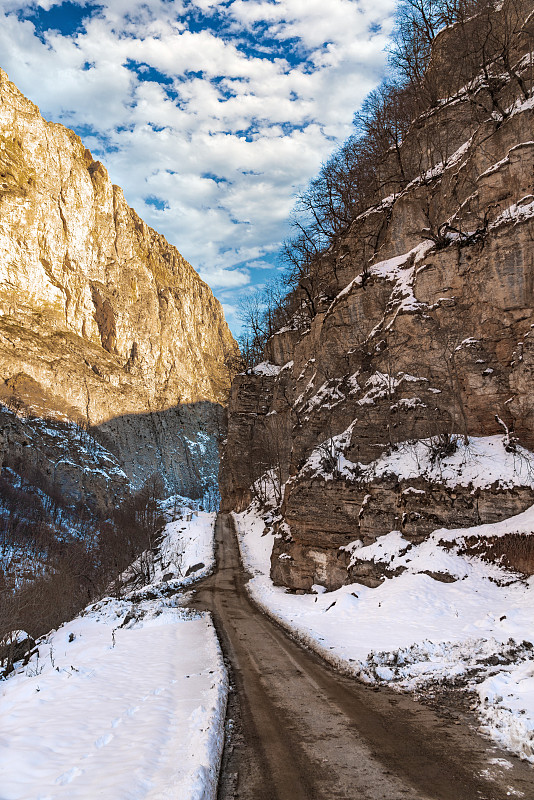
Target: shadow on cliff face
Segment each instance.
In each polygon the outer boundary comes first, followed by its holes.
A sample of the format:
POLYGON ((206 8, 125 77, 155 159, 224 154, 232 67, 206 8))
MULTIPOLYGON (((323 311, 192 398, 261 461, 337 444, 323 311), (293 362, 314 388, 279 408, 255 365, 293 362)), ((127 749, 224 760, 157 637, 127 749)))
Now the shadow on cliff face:
POLYGON ((150 477, 157 475, 164 495, 179 494, 204 501, 210 507, 215 506, 218 496, 219 444, 226 432, 226 416, 224 408, 217 403, 206 401, 179 405, 164 411, 121 415, 89 428, 75 409, 61 406, 46 393, 32 390, 42 388, 34 381, 27 386, 29 379, 26 375, 27 381, 18 384, 4 400, 0 390, 0 467, 10 468, 25 481, 38 477, 69 505, 85 504, 92 513, 104 513, 120 506, 131 490, 140 489, 150 477))
POLYGON ((195 499, 200 498, 217 487, 219 460, 219 443, 224 438, 226 427, 225 410, 220 404, 208 401, 202 401, 194 403, 181 404, 164 411, 157 411, 140 414, 128 414, 116 417, 90 428, 89 433, 118 459, 127 476, 135 488, 139 488, 151 475, 158 474, 163 478, 168 494, 178 493, 195 499))
MULTIPOLYGON (((219 443, 225 429, 224 407, 209 401, 180 405, 163 412, 122 415, 90 429, 69 420, 64 413, 47 407, 46 399, 33 383, 28 385, 32 391, 9 399, 13 407, 0 403, 0 540, 8 547, 0 548, 0 637, 12 630, 27 630, 31 640, 73 616, 88 603, 109 591, 112 580, 120 596, 121 585, 114 580, 138 555, 153 546, 154 539, 164 522, 157 500, 174 493, 202 500, 203 507, 214 508, 218 499, 219 443)), ((16 653, 0 655, 0 678, 3 666, 9 671, 16 653)))

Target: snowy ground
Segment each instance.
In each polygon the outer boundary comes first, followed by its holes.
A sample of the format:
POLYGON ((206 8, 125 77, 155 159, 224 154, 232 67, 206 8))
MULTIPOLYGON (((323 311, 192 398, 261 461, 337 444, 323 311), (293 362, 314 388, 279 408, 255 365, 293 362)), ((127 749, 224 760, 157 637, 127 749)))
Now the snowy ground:
POLYGON ((459 555, 463 536, 499 536, 508 532, 529 533, 534 532, 534 506, 524 513, 500 523, 455 531, 438 530, 425 543, 414 547, 397 532, 391 532, 369 547, 353 547, 353 558, 380 561, 394 568, 405 567, 405 571, 374 589, 355 583, 327 593, 318 585, 315 594, 297 596, 273 585, 269 575, 273 536, 267 532, 257 507, 235 516, 244 564, 253 575, 248 585, 254 600, 301 639, 337 666, 367 682, 388 682, 406 690, 419 691, 430 682, 444 680, 459 681, 476 692, 482 731, 522 757, 534 762, 534 577, 527 580, 474 557, 459 555), (432 579, 425 571, 448 574, 456 579, 448 583, 432 579))
MULTIPOLYGON (((435 442, 431 439, 397 444, 395 449, 369 464, 348 461, 343 454, 350 441, 354 422, 347 430, 332 439, 329 445, 333 453, 337 453, 336 469, 342 477, 351 478, 356 474, 360 480, 371 480, 393 474, 400 480, 422 478, 431 483, 440 483, 450 487, 467 486, 474 488, 487 488, 493 485, 509 488, 534 484, 534 454, 517 445, 507 450, 507 440, 501 436, 471 437, 465 442, 461 436, 453 437, 453 452, 436 459, 435 442)), ((314 450, 301 471, 311 476, 320 476, 328 481, 333 475, 326 469, 324 465, 325 444, 314 450)), ((375 373, 373 386, 379 396, 385 392, 384 374, 375 373)), ((401 373, 405 381, 412 377, 401 373)))
POLYGON ((222 749, 227 691, 227 678, 217 638, 209 615, 195 614, 180 606, 181 596, 167 594, 170 561, 184 574, 203 559, 205 565, 194 573, 195 577, 212 566, 214 514, 200 514, 188 522, 169 523, 160 549, 162 558, 153 580, 151 600, 132 593, 124 599, 106 598, 84 610, 79 616, 37 642, 39 653, 0 683, 0 795, 3 800, 39 800, 103 798, 110 800, 202 800, 215 797, 219 762, 222 749))
POLYGON ((216 514, 185 507, 180 518, 167 523, 162 540, 155 554, 145 553, 123 574, 122 580, 131 583, 132 589, 127 595, 130 599, 152 598, 155 594, 162 596, 185 588, 196 581, 209 575, 215 567, 214 538, 213 533, 216 514))

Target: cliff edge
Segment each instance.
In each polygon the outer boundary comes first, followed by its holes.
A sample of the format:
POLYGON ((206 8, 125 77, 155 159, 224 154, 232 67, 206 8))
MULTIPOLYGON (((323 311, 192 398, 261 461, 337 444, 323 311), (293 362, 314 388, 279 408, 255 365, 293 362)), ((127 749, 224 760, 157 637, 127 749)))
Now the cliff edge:
MULTIPOLYGON (((134 487, 156 471, 161 473, 169 491, 198 495, 217 468, 217 440, 230 378, 225 362, 237 350, 218 301, 179 251, 143 222, 127 204, 120 188, 112 184, 104 166, 93 158, 78 136, 62 125, 44 121, 37 107, 23 96, 0 69, 0 377, 0 399, 14 409, 74 422, 89 431, 115 455, 134 487)), ((34 451, 33 466, 49 469, 34 451)), ((12 448, 7 440, 3 455, 9 460, 12 448)))

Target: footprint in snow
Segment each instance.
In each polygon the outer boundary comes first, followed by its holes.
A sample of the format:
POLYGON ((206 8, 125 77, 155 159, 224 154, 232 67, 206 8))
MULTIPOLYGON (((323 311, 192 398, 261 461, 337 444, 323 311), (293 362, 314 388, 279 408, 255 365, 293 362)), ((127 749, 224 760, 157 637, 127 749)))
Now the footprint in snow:
POLYGON ((96 748, 100 748, 103 747, 108 744, 113 738, 113 734, 105 734, 97 739, 94 744, 96 748))
POLYGON ((163 687, 152 690, 154 691, 151 693, 156 696, 160 695, 163 691, 164 693, 164 689, 163 687))
POLYGON ((112 720, 111 725, 112 728, 116 728, 122 723, 122 719, 123 718, 119 717, 112 720))
POLYGON ((56 779, 55 783, 59 785, 66 785, 71 782, 77 777, 83 774, 83 770, 76 767, 74 767, 61 775, 56 779))
POLYGON ((130 716, 132 716, 139 711, 140 707, 138 706, 133 706, 127 710, 127 714, 130 716))

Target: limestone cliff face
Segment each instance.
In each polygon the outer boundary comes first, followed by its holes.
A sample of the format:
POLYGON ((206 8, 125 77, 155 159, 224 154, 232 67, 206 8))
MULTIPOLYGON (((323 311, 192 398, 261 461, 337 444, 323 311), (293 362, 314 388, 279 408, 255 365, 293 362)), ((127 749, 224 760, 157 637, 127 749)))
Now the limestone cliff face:
MULTIPOLYGON (((94 160, 77 135, 63 126, 45 121, 36 106, 26 99, 0 69, 0 377, 4 382, 3 393, 12 396, 19 376, 26 376, 37 383, 43 396, 53 396, 56 410, 79 422, 102 438, 118 457, 131 480, 137 485, 152 472, 162 470, 170 487, 186 492, 199 489, 195 456, 206 450, 205 461, 217 461, 215 441, 220 420, 219 403, 224 402, 229 380, 224 358, 236 349, 219 304, 208 287, 174 247, 142 221, 126 203, 121 188, 113 186, 103 165, 94 160)), ((14 392, 16 401, 25 403, 25 396, 14 392)))
MULTIPOLYGON (((404 161, 409 167, 403 186, 391 192, 385 185, 382 199, 358 217, 315 264, 318 314, 303 324, 301 316, 269 340, 264 364, 234 379, 230 400, 228 444, 222 466, 221 481, 224 507, 242 510, 263 487, 252 482, 271 469, 268 481, 280 505, 279 538, 272 557, 273 579, 294 589, 308 590, 314 582, 334 588, 355 577, 344 546, 358 539, 365 543, 396 528, 414 542, 440 527, 466 527, 516 514, 534 502, 532 469, 520 470, 520 460, 530 463, 534 445, 534 100, 518 96, 508 84, 502 94, 509 112, 503 117, 475 114, 469 91, 458 91, 415 121, 402 145, 404 161), (442 463, 470 437, 498 436, 517 454, 517 474, 476 484, 458 474, 455 480, 413 471, 409 480, 398 471, 379 472, 384 459, 396 452, 407 454, 423 439, 434 463, 442 463)), ((517 58, 528 81, 529 56, 519 49, 517 58)), ((467 446, 463 471, 471 469, 474 457, 467 446)))

